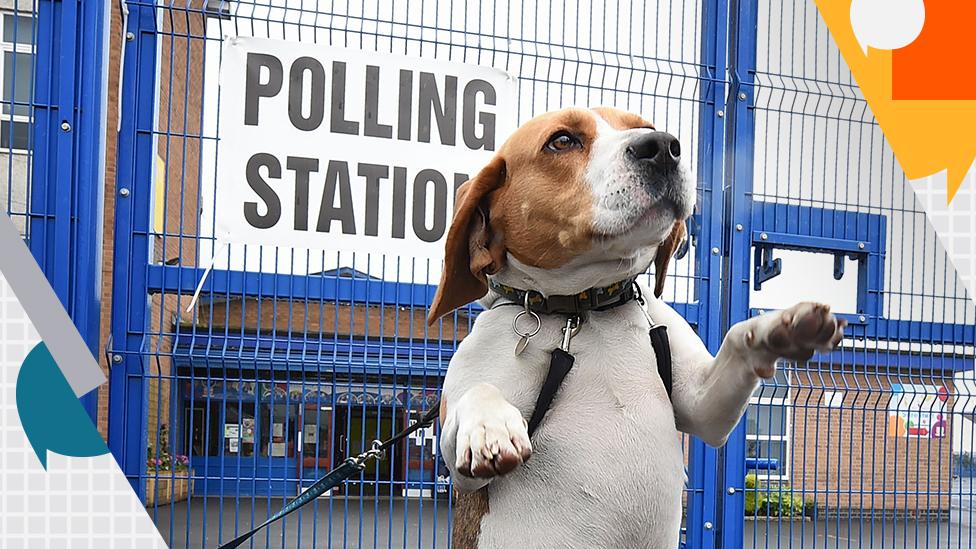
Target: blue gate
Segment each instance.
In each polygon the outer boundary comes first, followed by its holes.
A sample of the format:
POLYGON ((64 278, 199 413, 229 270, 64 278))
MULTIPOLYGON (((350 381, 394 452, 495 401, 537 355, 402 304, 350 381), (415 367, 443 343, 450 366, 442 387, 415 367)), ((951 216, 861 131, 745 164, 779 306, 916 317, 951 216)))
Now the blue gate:
POLYGON ((794 300, 813 299, 829 303, 850 322, 842 348, 804 364, 782 363, 776 378, 757 389, 745 420, 729 440, 720 469, 724 477, 723 546, 971 547, 973 541, 973 485, 954 477, 954 460, 972 450, 972 424, 962 412, 971 406, 963 377, 972 377, 976 311, 884 138, 812 1, 737 1, 731 12, 733 34, 730 77, 728 179, 731 183, 726 222, 730 239, 728 270, 729 322, 736 322, 794 300))
MULTIPOLYGON (((212 225, 220 182, 221 104, 243 91, 219 85, 223 43, 236 37, 252 37, 495 67, 518 78, 517 121, 563 106, 608 104, 643 114, 684 141, 699 188, 688 253, 678 261, 665 295, 715 352, 730 324, 803 299, 825 300, 851 323, 844 347, 804 364, 782 363, 777 376, 757 389, 746 417, 723 449, 715 450, 690 437, 685 443, 688 476, 682 542, 691 547, 825 546, 969 547, 974 543, 972 480, 955 476, 957 455, 974 455, 971 407, 960 388, 973 368, 976 313, 812 3, 806 0, 631 2, 349 2, 278 0, 262 3, 211 0, 127 1, 120 3, 121 87, 115 184, 105 201, 114 205, 111 301, 109 427, 109 445, 170 547, 211 548, 258 523, 334 464, 423 414, 434 402, 451 355, 479 311, 472 305, 427 329, 425 317, 434 289, 429 265, 414 257, 221 243, 212 225)), ((97 30, 102 23, 85 3, 41 2, 28 15, 37 38, 31 113, 33 173, 29 210, 7 209, 28 219, 31 247, 79 325, 97 334, 97 223, 101 186, 93 165, 71 160, 100 158, 70 131, 99 131, 102 85, 95 77, 105 62, 81 32, 57 45, 49 33, 81 21, 97 30), (76 195, 62 187, 65 180, 37 174, 75 167, 76 195), (80 81, 75 94, 44 79, 53 67, 59 82, 80 81)), ((448 547, 453 496, 432 428, 409 440, 405 447, 334 492, 255 537, 254 547, 448 547)))
MULTIPOLYGON (((105 135, 106 50, 103 42, 108 13, 104 6, 46 0, 34 2, 5 2, 0 5, 0 58, 0 201, 29 248, 93 354, 98 355, 101 286, 102 218, 102 184, 105 135)), ((94 420, 98 409, 94 391, 80 399, 94 420)))

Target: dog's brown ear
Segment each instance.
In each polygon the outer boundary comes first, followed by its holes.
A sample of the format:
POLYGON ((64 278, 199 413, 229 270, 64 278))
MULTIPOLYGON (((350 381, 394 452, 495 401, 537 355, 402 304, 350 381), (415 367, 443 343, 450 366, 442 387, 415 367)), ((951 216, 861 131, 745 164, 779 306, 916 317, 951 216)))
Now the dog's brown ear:
POLYGON ((497 273, 505 263, 505 248, 500 234, 493 231, 491 226, 490 195, 504 183, 506 176, 505 162, 501 156, 497 156, 474 177, 460 186, 456 195, 454 217, 446 239, 444 264, 440 282, 429 311, 428 324, 433 324, 437 319, 453 310, 482 297, 487 293, 487 275, 497 273))
POLYGON ((675 252, 680 246, 686 235, 686 225, 684 221, 676 221, 668 237, 658 246, 654 260, 655 268, 655 282, 654 293, 656 297, 660 297, 663 293, 666 276, 669 263, 675 252))

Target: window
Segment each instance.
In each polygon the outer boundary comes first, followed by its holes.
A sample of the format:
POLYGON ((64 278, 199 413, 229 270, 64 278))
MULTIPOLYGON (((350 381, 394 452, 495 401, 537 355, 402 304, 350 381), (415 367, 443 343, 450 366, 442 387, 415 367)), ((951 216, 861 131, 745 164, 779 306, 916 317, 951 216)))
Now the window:
POLYGON ((29 149, 33 86, 35 37, 32 17, 28 15, 13 14, 6 11, 0 18, 0 73, 2 73, 2 89, 0 119, 0 149, 8 149, 25 151, 29 149))
POLYGON ((746 445, 747 469, 763 478, 785 480, 789 477, 790 454, 790 429, 791 421, 790 374, 784 369, 779 367, 774 378, 763 382, 754 392, 747 410, 746 445))

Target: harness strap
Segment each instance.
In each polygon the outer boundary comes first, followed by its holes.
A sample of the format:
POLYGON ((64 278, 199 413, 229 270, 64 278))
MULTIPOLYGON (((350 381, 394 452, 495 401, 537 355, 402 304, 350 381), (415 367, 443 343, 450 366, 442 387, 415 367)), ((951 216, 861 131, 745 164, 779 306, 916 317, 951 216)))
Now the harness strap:
MULTIPOLYGON (((531 438, 548 411, 557 392, 574 364, 575 358, 563 349, 558 348, 551 352, 550 366, 539 394, 531 417, 528 423, 528 433, 531 438)), ((667 330, 665 325, 654 325, 649 330, 649 337, 656 359, 658 372, 667 393, 669 401, 672 401, 673 382, 672 369, 672 358, 667 330)))
POLYGON ((649 336, 656 359, 658 371, 660 377, 666 390, 669 399, 673 404, 672 393, 673 388, 672 365, 672 355, 670 351, 669 339, 666 325, 654 325, 649 330, 649 336))
POLYGON ((558 347, 551 354, 549 369, 536 401, 527 429, 530 439, 541 423, 562 383, 574 364, 576 358, 558 347))

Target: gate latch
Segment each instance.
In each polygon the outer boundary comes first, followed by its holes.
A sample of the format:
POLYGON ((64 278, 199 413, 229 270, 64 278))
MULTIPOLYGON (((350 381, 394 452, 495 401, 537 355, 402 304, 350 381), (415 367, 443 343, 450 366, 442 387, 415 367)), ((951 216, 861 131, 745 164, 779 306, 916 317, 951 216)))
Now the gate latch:
POLYGON ((759 291, 763 283, 781 274, 782 272, 782 259, 773 257, 773 246, 756 246, 754 253, 754 290, 759 291))

